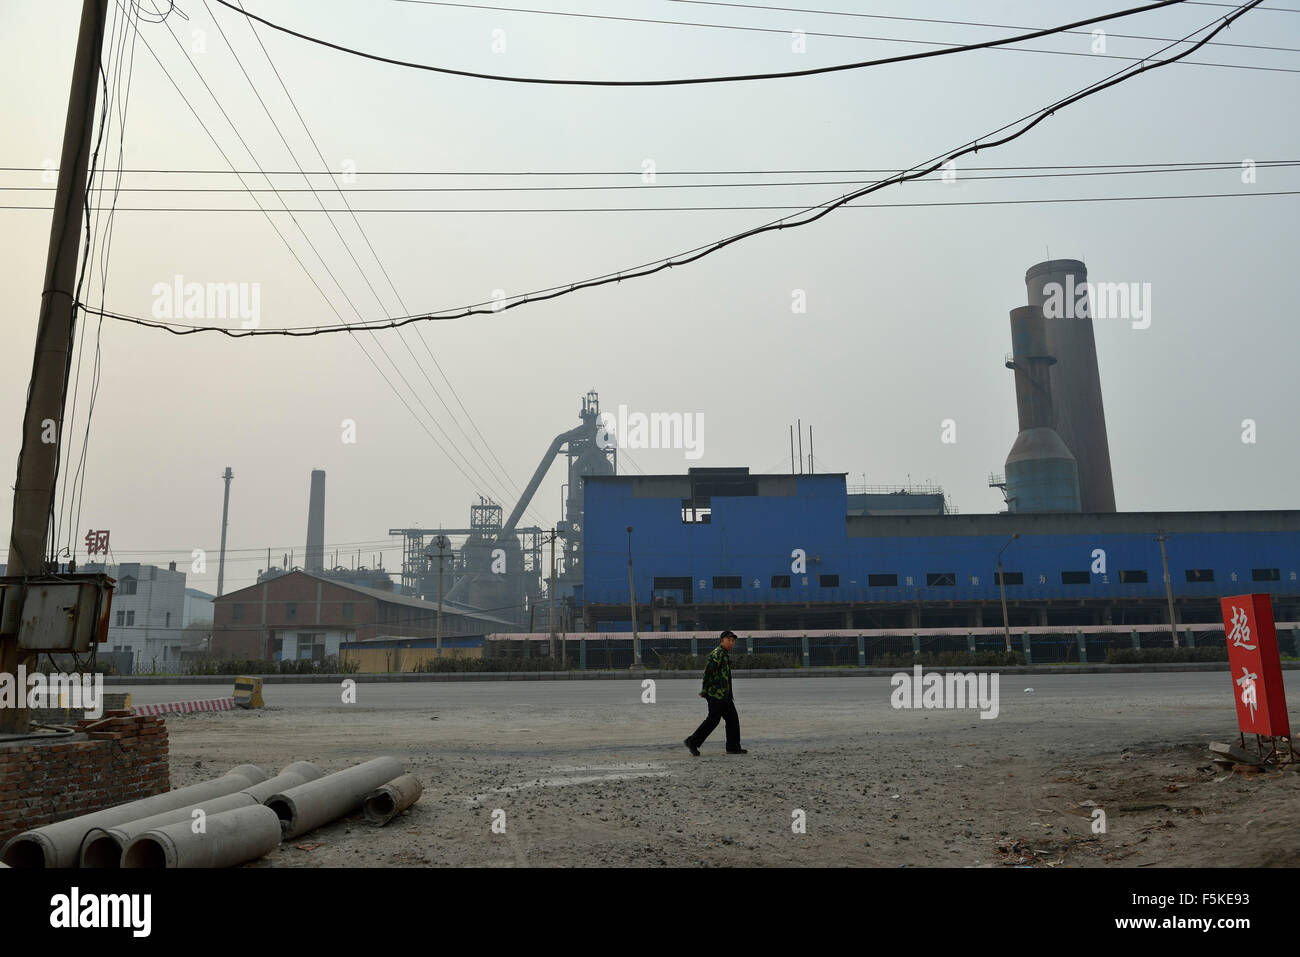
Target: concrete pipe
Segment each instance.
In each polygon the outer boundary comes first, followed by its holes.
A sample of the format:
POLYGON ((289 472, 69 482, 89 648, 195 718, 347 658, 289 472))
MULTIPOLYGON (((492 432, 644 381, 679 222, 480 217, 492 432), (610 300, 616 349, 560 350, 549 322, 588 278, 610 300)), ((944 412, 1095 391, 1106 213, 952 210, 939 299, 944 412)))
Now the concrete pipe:
POLYGON ((135 837, 155 829, 178 823, 189 823, 193 821, 193 811, 200 808, 208 818, 218 813, 259 804, 256 800, 243 790, 209 800, 108 828, 96 827, 87 833, 81 848, 80 866, 84 868, 115 868, 120 866, 124 850, 135 837))
POLYGON ((149 830, 133 838, 122 853, 122 868, 221 868, 235 866, 261 857, 274 850, 280 844, 280 825, 277 815, 264 805, 255 804, 210 815, 206 818, 204 833, 193 834, 190 821, 183 821, 149 830))
POLYGON ((0 852, 0 860, 13 867, 51 867, 74 868, 78 866, 82 844, 88 832, 94 828, 109 828, 138 819, 236 792, 265 781, 268 775, 256 765, 240 765, 221 777, 59 822, 21 833, 8 841, 0 852))
POLYGON ((275 777, 246 788, 241 792, 252 796, 258 804, 265 804, 268 798, 277 793, 308 782, 317 780, 325 776, 324 770, 312 763, 305 761, 297 761, 288 765, 275 777))
POLYGON ((294 762, 274 777, 232 794, 199 802, 109 828, 97 827, 88 832, 83 842, 80 857, 80 865, 84 868, 115 868, 120 866, 123 851, 133 838, 147 831, 183 821, 191 821, 195 810, 202 810, 208 815, 254 804, 261 804, 272 794, 323 777, 324 771, 310 762, 294 762))
POLYGON ((381 757, 270 796, 264 804, 276 812, 281 823, 284 840, 291 839, 359 810, 369 792, 405 773, 401 763, 393 757, 381 757))
POLYGON ((363 810, 368 821, 377 826, 383 826, 404 810, 416 803, 422 792, 422 785, 413 775, 405 774, 386 783, 373 791, 364 799, 363 810))

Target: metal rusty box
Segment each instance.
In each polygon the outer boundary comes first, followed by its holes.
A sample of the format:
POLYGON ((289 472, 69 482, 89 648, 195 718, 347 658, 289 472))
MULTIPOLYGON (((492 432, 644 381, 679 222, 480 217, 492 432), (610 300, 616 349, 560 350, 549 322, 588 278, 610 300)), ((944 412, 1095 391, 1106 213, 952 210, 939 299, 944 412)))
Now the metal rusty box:
POLYGON ((19 648, 24 650, 54 652, 88 652, 92 645, 106 640, 114 579, 102 574, 71 574, 28 578, 16 577, 0 578, 0 609, 12 613, 7 604, 21 599, 21 611, 17 627, 19 648))

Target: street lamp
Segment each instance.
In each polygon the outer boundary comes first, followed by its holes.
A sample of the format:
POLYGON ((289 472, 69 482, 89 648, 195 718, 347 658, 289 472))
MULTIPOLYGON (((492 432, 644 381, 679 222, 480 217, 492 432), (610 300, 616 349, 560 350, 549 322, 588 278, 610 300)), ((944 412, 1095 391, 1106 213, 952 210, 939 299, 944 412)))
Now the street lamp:
POLYGON ((1005 581, 1002 563, 1002 554, 1011 543, 1020 537, 1016 532, 1000 549, 997 558, 997 571, 1001 595, 1001 606, 1004 629, 1005 648, 1008 653, 1012 652, 1005 592, 1005 581))
POLYGON ((630 608, 632 624, 633 646, 633 669, 640 669, 642 665, 641 654, 637 624, 637 612, 636 608, 631 546, 632 526, 627 526, 628 544, 628 563, 629 585, 630 608))

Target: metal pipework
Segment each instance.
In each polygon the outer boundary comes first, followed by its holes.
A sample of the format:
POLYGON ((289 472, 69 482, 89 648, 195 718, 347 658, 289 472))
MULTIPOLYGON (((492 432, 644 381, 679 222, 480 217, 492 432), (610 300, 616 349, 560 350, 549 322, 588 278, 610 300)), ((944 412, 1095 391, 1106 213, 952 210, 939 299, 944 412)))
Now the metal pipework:
POLYGON ((401 764, 396 758, 384 756, 276 794, 266 800, 265 805, 275 811, 280 821, 283 839, 288 840, 327 824, 359 809, 370 792, 405 773, 401 764))
POLYGON ((417 802, 422 792, 422 785, 412 774, 405 774, 382 785, 366 796, 362 805, 367 820, 377 826, 383 826, 400 813, 417 802))
POLYGON ((80 866, 84 868, 116 868, 120 866, 124 850, 134 838, 148 831, 181 822, 192 822, 194 811, 201 810, 207 816, 241 807, 262 804, 266 798, 279 791, 324 777, 324 771, 310 762, 294 762, 286 767, 279 775, 235 793, 192 804, 111 827, 95 827, 88 832, 83 841, 80 854, 80 866))
POLYGON ((222 777, 73 818, 21 833, 8 841, 0 852, 0 860, 13 867, 53 867, 74 868, 78 866, 82 844, 91 828, 107 828, 202 801, 234 793, 265 781, 267 776, 262 768, 250 764, 237 766, 222 777))
POLYGON ((275 812, 263 805, 251 805, 210 815, 206 819, 204 833, 194 833, 188 820, 147 831, 134 838, 122 853, 122 868, 217 868, 232 867, 263 856, 276 848, 280 842, 280 825, 275 812))

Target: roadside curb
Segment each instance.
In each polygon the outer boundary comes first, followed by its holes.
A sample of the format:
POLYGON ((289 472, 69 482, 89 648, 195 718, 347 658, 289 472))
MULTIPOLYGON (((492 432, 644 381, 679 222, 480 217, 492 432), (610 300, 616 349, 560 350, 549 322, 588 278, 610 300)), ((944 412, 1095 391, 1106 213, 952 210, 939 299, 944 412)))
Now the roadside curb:
POLYGON ((235 710, 235 698, 220 698, 218 699, 193 700, 133 706, 132 710, 139 715, 153 715, 158 716, 175 713, 183 714, 228 711, 235 710))

